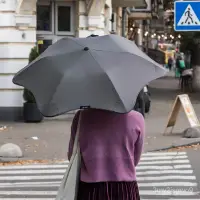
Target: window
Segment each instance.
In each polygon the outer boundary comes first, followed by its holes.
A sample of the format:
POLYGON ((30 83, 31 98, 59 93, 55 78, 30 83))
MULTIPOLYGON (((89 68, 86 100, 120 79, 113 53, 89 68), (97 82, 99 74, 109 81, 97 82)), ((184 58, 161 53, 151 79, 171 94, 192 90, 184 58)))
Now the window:
POLYGON ((73 3, 65 2, 59 2, 47 0, 39 0, 37 4, 37 34, 41 36, 47 35, 62 36, 70 35, 74 35, 74 20, 73 13, 74 15, 73 8, 73 3))
POLYGON ((71 7, 67 6, 58 6, 58 31, 61 32, 59 31, 70 32, 71 30, 71 7))
POLYGON ((57 3, 56 6, 56 34, 58 35, 73 34, 73 9, 72 4, 64 3, 57 3))
POLYGON ((48 32, 52 32, 53 29, 52 24, 53 26, 52 19, 53 21, 52 16, 52 4, 51 6, 50 2, 42 2, 44 3, 37 4, 37 30, 40 31, 48 32))

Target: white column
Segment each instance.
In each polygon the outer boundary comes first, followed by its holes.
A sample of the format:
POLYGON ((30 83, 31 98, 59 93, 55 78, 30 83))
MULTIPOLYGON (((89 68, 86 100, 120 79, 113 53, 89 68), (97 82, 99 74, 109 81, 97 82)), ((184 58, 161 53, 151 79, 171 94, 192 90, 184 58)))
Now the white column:
POLYGON ((85 2, 83 1, 79 1, 78 8, 78 12, 77 14, 79 17, 77 25, 77 36, 80 37, 86 37, 92 34, 100 35, 104 35, 105 34, 104 31, 105 26, 104 25, 104 14, 102 9, 102 13, 97 16, 91 15, 86 15, 86 9, 85 2))

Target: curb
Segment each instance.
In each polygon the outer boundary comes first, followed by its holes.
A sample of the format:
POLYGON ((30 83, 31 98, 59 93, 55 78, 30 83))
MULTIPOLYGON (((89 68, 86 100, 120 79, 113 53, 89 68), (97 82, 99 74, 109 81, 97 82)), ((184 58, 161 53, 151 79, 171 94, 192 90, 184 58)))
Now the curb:
POLYGON ((200 144, 200 141, 195 141, 197 142, 192 142, 180 145, 171 145, 170 147, 162 148, 157 149, 148 151, 146 152, 153 152, 160 151, 169 150, 173 148, 184 147, 185 146, 189 146, 193 145, 200 144))
POLYGON ((69 162, 67 159, 54 160, 50 159, 32 159, 34 160, 26 159, 19 159, 17 160, 0 160, 0 169, 2 165, 3 166, 8 166, 13 165, 17 166, 30 165, 43 165, 60 164, 67 164, 68 166, 69 162))
POLYGON ((17 158, 9 157, 11 158, 7 157, 0 157, 0 163, 4 163, 15 162, 20 161, 20 158, 19 158, 15 157, 17 158))

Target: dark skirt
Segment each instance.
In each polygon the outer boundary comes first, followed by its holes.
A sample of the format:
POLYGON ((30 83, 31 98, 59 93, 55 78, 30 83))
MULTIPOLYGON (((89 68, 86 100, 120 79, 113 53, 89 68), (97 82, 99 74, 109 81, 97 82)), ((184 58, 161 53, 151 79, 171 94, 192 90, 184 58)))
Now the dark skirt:
POLYGON ((79 188, 78 199, 79 200, 140 200, 139 191, 138 185, 136 181, 132 181, 134 182, 108 182, 90 183, 80 182, 79 188))

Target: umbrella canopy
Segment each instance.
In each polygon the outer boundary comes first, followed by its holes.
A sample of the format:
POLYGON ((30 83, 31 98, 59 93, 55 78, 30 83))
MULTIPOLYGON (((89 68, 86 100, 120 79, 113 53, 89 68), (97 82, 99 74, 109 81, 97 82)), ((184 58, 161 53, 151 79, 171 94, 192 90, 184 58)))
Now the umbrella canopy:
POLYGON ((65 38, 60 40, 52 45, 42 54, 35 60, 23 69, 17 73, 13 79, 13 83, 24 87, 30 90, 34 95, 39 109, 44 116, 51 117, 86 106, 93 108, 109 110, 120 113, 126 113, 133 109, 138 94, 145 84, 153 80, 165 75, 166 71, 162 66, 152 60, 137 47, 135 43, 117 35, 108 35, 104 36, 83 38, 65 38))

